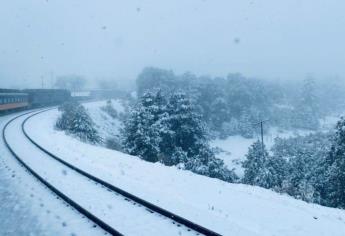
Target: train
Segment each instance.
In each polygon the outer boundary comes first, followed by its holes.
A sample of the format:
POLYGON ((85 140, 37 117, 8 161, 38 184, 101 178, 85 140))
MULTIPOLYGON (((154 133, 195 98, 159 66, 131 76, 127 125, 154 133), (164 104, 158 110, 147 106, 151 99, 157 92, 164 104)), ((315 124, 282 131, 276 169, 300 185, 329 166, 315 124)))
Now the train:
POLYGON ((21 90, 7 89, 0 89, 0 115, 2 115, 10 112, 40 107, 57 105, 61 104, 67 101, 84 101, 89 100, 112 99, 123 99, 128 98, 129 94, 126 92, 118 90, 108 89, 91 90, 71 93, 69 90, 63 89, 25 89, 21 90))
POLYGON ((11 92, 13 93, 0 93, 0 112, 4 112, 6 111, 19 109, 28 107, 29 105, 28 94, 24 93, 20 93, 16 92, 15 93, 11 92))
POLYGON ((9 112, 22 110, 32 108, 42 107, 47 106, 58 105, 63 103, 71 99, 71 95, 70 91, 62 89, 34 89, 14 90, 0 89, 0 115, 5 114, 9 112))

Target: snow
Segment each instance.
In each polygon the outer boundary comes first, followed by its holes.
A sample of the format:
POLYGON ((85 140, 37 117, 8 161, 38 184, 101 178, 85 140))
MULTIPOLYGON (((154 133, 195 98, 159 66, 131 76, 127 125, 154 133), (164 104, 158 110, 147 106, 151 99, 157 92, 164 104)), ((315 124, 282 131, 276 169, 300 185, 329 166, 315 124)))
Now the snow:
MULTIPOLYGON (((24 169, 6 148, 1 135, 0 142, 0 231, 0 235, 91 235, 104 235, 105 232, 99 228, 94 228, 92 224, 86 219, 81 217, 79 213, 69 207, 66 207, 64 202, 59 199, 42 184, 39 182, 24 169)), ((18 114, 9 115, 0 118, 0 129, 2 130, 6 122, 18 114)))
MULTIPOLYGON (((81 142, 54 129, 54 123, 60 113, 56 110, 52 110, 41 114, 29 120, 26 126, 27 131, 36 141, 63 159, 96 176, 110 183, 197 223, 224 235, 289 235, 294 236, 303 235, 344 235, 345 229, 345 211, 338 209, 334 209, 308 203, 261 188, 239 184, 232 184, 163 165, 158 163, 151 163, 143 161, 136 157, 102 147, 81 142)), ((235 147, 231 150, 234 158, 242 156, 244 147, 251 144, 252 140, 243 140, 239 137, 234 137, 225 142, 217 141, 219 145, 235 147)), ((86 105, 91 113, 100 112, 92 106, 98 107, 97 103, 86 105)))
MULTIPOLYGON (((92 119, 95 123, 96 125, 95 129, 96 128, 103 140, 119 135, 119 131, 121 127, 121 122, 117 119, 112 118, 112 117, 102 110, 101 111, 101 107, 106 105, 106 101, 98 101, 96 102, 84 103, 84 106, 88 111, 92 119)), ((119 115, 120 113, 124 113, 124 108, 120 101, 121 100, 110 100, 112 101, 112 105, 119 115)))
POLYGON ((7 134, 10 146, 14 147, 15 151, 24 161, 28 165, 43 177, 56 188, 63 193, 96 216, 104 221, 118 231, 125 235, 157 235, 161 232, 166 231, 165 235, 186 235, 195 234, 191 230, 189 233, 185 227, 178 227, 170 222, 170 219, 150 213, 142 206, 134 205, 130 202, 126 201, 124 197, 118 195, 98 185, 72 170, 50 158, 43 152, 33 145, 26 138, 21 131, 21 124, 27 116, 23 116, 8 126, 7 134))
MULTIPOLYGON (((242 169, 241 164, 245 159, 245 157, 248 151, 248 148, 257 140, 262 138, 258 136, 251 138, 245 138, 239 135, 234 136, 230 136, 225 139, 215 139, 211 141, 211 147, 218 148, 222 151, 216 154, 216 157, 221 158, 230 169, 234 169, 236 174, 241 177, 243 176, 244 172, 243 167, 242 169)), ((293 130, 295 131, 287 130, 281 130, 276 127, 272 127, 264 136, 264 143, 268 150, 274 145, 274 140, 276 137, 285 138, 294 137, 298 135, 304 136, 311 133, 311 131, 305 130, 293 130)))
POLYGON ((250 139, 244 138, 241 136, 237 135, 235 136, 231 136, 225 139, 218 139, 212 140, 211 145, 212 147, 216 147, 221 149, 222 151, 216 154, 216 157, 221 158, 230 169, 234 168, 235 172, 238 176, 243 176, 243 170, 241 167, 241 161, 243 161, 248 150, 248 148, 254 141, 255 143, 255 139, 250 139))

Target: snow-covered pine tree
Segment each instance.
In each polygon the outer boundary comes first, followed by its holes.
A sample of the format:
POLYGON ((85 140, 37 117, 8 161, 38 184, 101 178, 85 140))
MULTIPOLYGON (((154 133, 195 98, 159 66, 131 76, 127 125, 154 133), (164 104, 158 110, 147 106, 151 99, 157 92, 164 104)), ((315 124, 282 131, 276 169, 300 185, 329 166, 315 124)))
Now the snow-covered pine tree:
POLYGON ((87 141, 93 143, 97 143, 102 141, 97 131, 94 127, 95 125, 91 118, 83 106, 76 102, 68 102, 59 107, 59 109, 62 113, 58 119, 56 123, 56 128, 58 129, 67 131, 67 132, 76 136, 82 140, 87 141))
POLYGON ((264 168, 260 170, 255 180, 256 184, 257 185, 265 188, 272 189, 277 190, 275 191, 280 191, 283 182, 286 176, 287 168, 287 164, 284 158, 268 155, 266 161, 265 159, 264 168))
POLYGON ((155 162, 159 160, 160 149, 159 147, 161 140, 160 134, 162 127, 156 123, 159 121, 161 115, 165 113, 165 106, 166 102, 160 91, 155 91, 151 92, 146 92, 140 99, 134 107, 130 112, 128 119, 124 122, 124 129, 122 130, 123 144, 124 150, 128 152, 129 154, 136 155, 146 160, 151 162, 155 162))
POLYGON ((244 176, 242 182, 246 184, 255 185, 266 188, 273 188, 279 190, 281 186, 286 173, 286 162, 283 158, 276 156, 270 156, 267 151, 264 145, 262 150, 262 145, 260 141, 256 141, 248 150, 247 159, 243 163, 244 172, 244 176))
POLYGON ((185 93, 181 92, 176 92, 171 95, 168 102, 167 111, 169 115, 168 122, 170 124, 170 128, 175 134, 175 140, 176 146, 181 147, 185 151, 192 150, 190 151, 195 151, 196 143, 201 142, 207 142, 206 130, 206 126, 204 122, 202 122, 201 117, 194 109, 193 105, 187 97, 185 93))
POLYGON ((234 181, 236 177, 233 171, 228 170, 222 160, 216 159, 212 150, 207 143, 207 139, 205 123, 201 121, 201 116, 196 112, 195 107, 184 92, 173 92, 167 99, 159 92, 146 92, 131 112, 122 132, 124 150, 131 154, 140 156, 143 159, 154 162, 159 161, 167 165, 177 165, 181 168, 187 169, 199 174, 217 178, 227 181, 234 181))
POLYGON ((163 135, 163 140, 169 140, 172 142, 163 142, 161 149, 165 154, 165 156, 175 158, 169 162, 169 164, 183 163, 185 169, 190 170, 196 173, 231 182, 235 181, 237 177, 233 171, 227 169, 222 160, 216 158, 208 143, 206 124, 202 121, 201 116, 196 110, 193 104, 184 92, 174 92, 169 98, 167 108, 168 115, 165 120, 170 130, 167 134, 170 136, 166 139, 163 135), (166 150, 173 150, 167 154, 166 150))
POLYGON ((253 185, 258 185, 258 177, 264 170, 266 161, 268 157, 268 153, 264 146, 264 150, 262 150, 262 145, 260 141, 259 140, 255 142, 249 147, 248 152, 246 156, 246 160, 242 163, 242 165, 244 169, 244 176, 242 180, 243 183, 253 185))
POLYGON ((328 188, 327 187, 328 195, 328 202, 330 206, 336 207, 345 208, 345 119, 343 116, 338 122, 336 126, 336 133, 335 133, 330 153, 328 159, 327 157, 327 162, 329 166, 328 173, 328 182, 327 180, 328 188))
POLYGON ((160 116, 160 120, 156 122, 155 126, 160 130, 160 138, 161 136, 160 148, 161 152, 160 157, 160 161, 167 165, 175 165, 179 163, 184 162, 190 157, 192 152, 196 153, 195 148, 197 142, 206 142, 206 135, 205 124, 201 121, 201 117, 195 110, 195 108, 184 92, 174 92, 169 97, 167 103, 166 110, 167 111, 160 116))
POLYGON ((327 186, 326 179, 327 164, 325 159, 329 152, 330 146, 330 142, 329 140, 330 134, 326 133, 314 133, 306 136, 298 136, 284 139, 282 138, 276 138, 275 143, 271 150, 274 157, 282 158, 287 162, 286 171, 286 175, 282 184, 280 191, 285 192, 294 197, 310 202, 320 203, 327 206, 327 202, 325 198, 328 194, 328 191, 324 188, 327 186))

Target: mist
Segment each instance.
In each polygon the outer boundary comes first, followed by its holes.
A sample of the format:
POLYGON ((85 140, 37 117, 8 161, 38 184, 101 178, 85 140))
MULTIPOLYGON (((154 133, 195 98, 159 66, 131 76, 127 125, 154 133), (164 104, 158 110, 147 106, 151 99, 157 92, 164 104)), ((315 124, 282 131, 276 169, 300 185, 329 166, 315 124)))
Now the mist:
POLYGON ((345 6, 344 1, 296 0, 280 2, 272 0, 262 1, 247 0, 241 1, 226 0, 212 1, 203 0, 180 1, 124 1, 104 0, 100 1, 82 0, 10 0, 2 3, 0 10, 0 75, 1 87, 19 88, 42 87, 52 87, 57 76, 74 74, 81 75, 90 81, 89 86, 94 86, 96 80, 107 78, 118 81, 122 84, 132 84, 144 67, 153 66, 173 70, 177 73, 190 71, 198 75, 225 76, 229 73, 241 73, 251 77, 274 79, 301 79, 309 75, 320 78, 326 78, 332 76, 345 77, 345 48, 343 44, 345 40, 345 17, 342 12, 345 6))
POLYGON ((2 0, 0 11, 0 235, 172 235, 215 235, 344 236, 345 224, 345 0, 167 0, 2 0))

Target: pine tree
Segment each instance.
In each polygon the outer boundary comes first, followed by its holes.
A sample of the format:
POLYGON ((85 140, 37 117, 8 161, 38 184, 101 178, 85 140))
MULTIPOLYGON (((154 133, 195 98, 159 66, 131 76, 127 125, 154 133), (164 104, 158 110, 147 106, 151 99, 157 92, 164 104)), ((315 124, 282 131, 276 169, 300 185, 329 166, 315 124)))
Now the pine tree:
POLYGON ((257 177, 255 181, 257 185, 265 188, 272 189, 270 188, 280 191, 283 182, 285 177, 286 177, 287 165, 286 161, 283 158, 279 157, 271 156, 267 156, 267 158, 265 161, 263 169, 260 170, 257 177))
MULTIPOLYGON (((330 146, 329 138, 330 134, 326 133, 315 133, 305 136, 300 136, 284 139, 276 137, 274 146, 272 147, 273 157, 283 158, 286 162, 286 174, 279 191, 284 192, 299 199, 306 200, 304 201, 319 203, 324 205, 328 205, 326 198, 328 194, 326 179, 328 165, 325 159, 329 152, 330 146)), ((283 166, 281 163, 276 166, 283 166)))
POLYGON ((264 170, 266 161, 268 157, 268 154, 265 148, 262 151, 262 145, 260 141, 259 140, 255 142, 254 142, 248 150, 248 154, 246 155, 246 159, 243 163, 242 165, 244 169, 244 172, 243 183, 253 185, 257 185, 258 181, 258 177, 261 173, 264 170))
POLYGON ((174 139, 175 139, 176 146, 181 147, 185 151, 193 148, 195 152, 195 147, 197 142, 204 142, 207 140, 206 135, 206 128, 205 124, 201 121, 201 117, 194 109, 192 104, 185 94, 181 92, 178 92, 171 95, 168 102, 167 111, 169 115, 169 120, 167 121, 170 125, 170 129, 174 131, 175 135, 174 139))
POLYGON ((263 148, 260 141, 256 141, 249 149, 247 156, 247 158, 243 163, 244 172, 244 176, 242 182, 246 184, 255 185, 266 188, 273 188, 277 190, 281 188, 284 178, 286 174, 286 163, 284 159, 280 157, 274 156, 269 156, 265 146, 263 148))
POLYGON ((329 156, 327 160, 329 166, 328 173, 328 201, 331 206, 345 208, 345 119, 343 116, 338 122, 336 126, 336 132, 334 138, 329 156))
POLYGON ((123 144, 124 148, 129 154, 136 155, 146 160, 151 162, 155 162, 159 160, 160 150, 159 146, 161 141, 160 133, 162 128, 160 126, 158 122, 161 116, 165 111, 165 100, 159 91, 155 92, 147 92, 141 97, 139 101, 131 111, 127 121, 125 121, 124 128, 122 131, 123 140, 123 144))
POLYGON ((56 123, 56 129, 64 130, 80 138, 81 140, 86 141, 93 143, 98 143, 102 141, 97 131, 94 127, 95 125, 90 116, 84 107, 78 103, 74 102, 68 102, 59 107, 59 109, 62 113, 58 119, 56 123))
POLYGON ((185 93, 181 92, 172 93, 166 100, 160 92, 152 93, 147 92, 139 101, 130 114, 129 119, 125 122, 125 126, 122 132, 124 138, 123 141, 124 148, 128 153, 139 156, 143 159, 154 162, 159 161, 166 165, 177 165, 181 168, 190 170, 196 173, 228 181, 234 181, 236 177, 233 171, 227 169, 223 162, 219 159, 215 158, 213 151, 207 143, 206 127, 200 116, 196 111, 195 107, 185 93))

